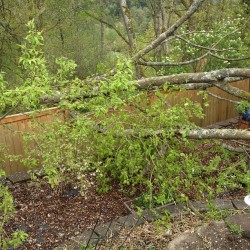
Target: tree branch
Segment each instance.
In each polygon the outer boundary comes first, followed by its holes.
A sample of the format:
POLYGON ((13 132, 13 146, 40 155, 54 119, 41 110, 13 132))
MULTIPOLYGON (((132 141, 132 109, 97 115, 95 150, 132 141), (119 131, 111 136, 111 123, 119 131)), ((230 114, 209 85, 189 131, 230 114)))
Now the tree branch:
MULTIPOLYGON (((193 129, 189 131, 183 130, 176 130, 175 133, 183 135, 184 134, 187 138, 192 139, 233 139, 240 140, 238 139, 250 140, 250 131, 246 130, 226 129, 204 129, 200 128, 202 129, 193 129)), ((145 138, 153 136, 160 136, 163 134, 165 134, 164 129, 159 130, 155 131, 145 130, 139 132, 143 132, 143 137, 145 138)), ((126 136, 139 136, 139 134, 133 130, 132 129, 128 129, 124 131, 126 136)))
POLYGON ((217 82, 223 83, 225 79, 228 79, 228 77, 235 77, 250 78, 250 69, 248 68, 227 68, 229 69, 225 69, 217 70, 209 72, 189 73, 178 74, 176 75, 162 76, 152 77, 138 80, 137 82, 138 86, 138 89, 146 89, 154 87, 162 87, 163 84, 167 83, 181 85, 179 84, 198 83, 219 83, 217 82))
POLYGON ((239 102, 227 99, 228 98, 224 98, 214 94, 215 93, 212 93, 209 91, 206 92, 211 96, 220 100, 226 101, 234 104, 238 104, 239 102))
POLYGON ((227 129, 201 129, 197 130, 192 130, 187 133, 187 137, 191 139, 239 139, 250 140, 250 131, 246 130, 227 129))
POLYGON ((249 60, 250 58, 250 57, 246 57, 236 58, 225 58, 212 53, 209 53, 209 55, 218 59, 226 61, 236 61, 249 60))
POLYGON ((190 60, 176 63, 172 62, 147 62, 141 61, 139 60, 138 64, 146 66, 178 66, 191 64, 197 62, 206 57, 209 55, 209 52, 205 53, 207 54, 202 55, 202 56, 195 59, 190 60))
POLYGON ((232 95, 233 96, 237 97, 241 99, 248 100, 250 101, 250 93, 240 89, 227 84, 223 82, 220 82, 216 83, 212 83, 213 85, 226 92, 232 95))
POLYGON ((84 11, 88 16, 104 24, 108 27, 114 30, 124 41, 125 42, 129 45, 129 42, 117 28, 113 25, 104 20, 103 19, 92 14, 87 11, 84 11))
POLYGON ((167 66, 169 67, 174 66, 178 66, 191 64, 199 61, 204 58, 208 56, 211 56, 216 58, 220 60, 227 61, 236 61, 249 60, 250 58, 250 57, 232 58, 225 58, 212 53, 209 50, 208 52, 201 56, 197 58, 191 60, 180 62, 147 62, 139 60, 138 64, 146 66, 155 66, 153 67, 160 66, 167 66))
MULTIPOLYGON (((237 49, 233 48, 223 49, 218 49, 204 46, 197 44, 195 44, 184 38, 180 35, 176 35, 175 37, 192 46, 197 48, 206 50, 211 51, 219 52, 232 51, 232 50, 234 51, 237 49)), ((217 46, 217 43, 216 44, 217 46)))
POLYGON ((157 38, 150 44, 143 49, 136 53, 132 58, 133 61, 137 61, 143 56, 158 46, 166 39, 170 36, 186 21, 199 9, 205 0, 194 0, 194 2, 193 3, 185 14, 169 28, 157 38))

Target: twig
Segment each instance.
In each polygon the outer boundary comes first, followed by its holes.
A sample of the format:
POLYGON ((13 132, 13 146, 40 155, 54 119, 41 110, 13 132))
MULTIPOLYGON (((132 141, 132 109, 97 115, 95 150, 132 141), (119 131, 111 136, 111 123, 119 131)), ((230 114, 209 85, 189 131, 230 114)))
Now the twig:
POLYGON ((245 146, 250 147, 250 145, 242 142, 240 142, 236 140, 232 140, 232 141, 245 146))
POLYGON ((224 98, 212 93, 209 91, 206 92, 209 94, 209 95, 221 100, 223 100, 231 103, 238 104, 239 102, 227 99, 228 98, 224 98))
POLYGON ((0 117, 0 121, 10 114, 20 103, 19 101, 14 105, 16 106, 14 106, 9 110, 2 116, 0 117))

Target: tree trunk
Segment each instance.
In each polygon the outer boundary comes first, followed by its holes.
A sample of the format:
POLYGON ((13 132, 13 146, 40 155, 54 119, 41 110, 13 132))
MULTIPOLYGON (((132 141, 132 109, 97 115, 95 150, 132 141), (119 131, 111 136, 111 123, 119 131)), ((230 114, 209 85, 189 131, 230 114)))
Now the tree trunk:
MULTIPOLYGON (((127 1, 125 0, 120 0, 120 5, 121 7, 124 24, 126 29, 129 42, 130 53, 132 57, 136 51, 135 37, 134 30, 132 24, 131 18, 131 14, 127 4, 127 1)), ((136 63, 138 62, 134 62, 136 70, 137 79, 140 79, 142 75, 142 71, 141 66, 136 63)))
MULTIPOLYGON (((185 134, 186 137, 190 139, 226 139, 224 140, 233 139, 237 140, 241 139, 246 140, 250 140, 250 131, 246 130, 226 129, 193 129, 189 131, 179 130, 174 131, 177 134, 185 134)), ((145 138, 153 136, 161 136, 161 134, 164 134, 164 129, 160 130, 154 131, 144 130, 143 132, 144 136, 143 137, 145 138)), ((125 130, 125 135, 130 136, 139 136, 136 132, 131 129, 127 129, 129 130, 125 130)), ((123 136, 122 134, 119 136, 123 136)))
MULTIPOLYGON (((148 89, 158 87, 162 87, 166 83, 180 85, 180 84, 199 83, 208 83, 216 85, 217 87, 222 86, 223 90, 228 91, 224 84, 229 77, 235 77, 250 78, 250 68, 229 68, 227 69, 222 69, 209 72, 191 73, 186 73, 174 75, 154 77, 147 78, 138 80, 138 89, 148 89)), ((250 93, 241 90, 237 91, 234 90, 235 93, 230 92, 230 94, 234 94, 234 95, 238 93, 238 97, 248 100, 250 100, 250 93)))

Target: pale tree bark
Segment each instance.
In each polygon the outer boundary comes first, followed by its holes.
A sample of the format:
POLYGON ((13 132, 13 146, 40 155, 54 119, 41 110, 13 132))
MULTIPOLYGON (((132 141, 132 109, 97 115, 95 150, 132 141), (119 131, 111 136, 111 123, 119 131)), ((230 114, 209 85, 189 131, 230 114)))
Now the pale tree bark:
MULTIPOLYGON (((163 2, 166 2, 162 0, 156 0, 151 2, 151 6, 152 8, 154 25, 155 37, 156 39, 164 32, 169 28, 170 20, 173 14, 174 0, 170 0, 169 4, 163 2)), ((166 56, 168 55, 168 43, 169 42, 165 41, 160 45, 162 46, 157 46, 155 50, 155 56, 156 60, 161 61, 163 55, 166 56)))
POLYGON ((127 34, 129 42, 130 53, 133 54, 135 50, 135 38, 133 26, 132 27, 131 14, 129 8, 128 8, 126 0, 121 0, 120 3, 121 8, 122 12, 123 19, 127 34))
MULTIPOLYGON (((171 86, 177 85, 184 89, 189 90, 206 90, 207 88, 215 86, 232 95, 241 99, 250 101, 250 93, 240 89, 230 86, 229 84, 237 81, 246 79, 250 77, 250 69, 246 68, 228 68, 230 69, 217 70, 209 72, 195 73, 189 73, 174 75, 154 77, 148 78, 140 79, 136 81, 136 87, 140 90, 145 91, 156 88, 161 89, 166 82, 171 86)), ((109 75, 105 75, 86 80, 82 83, 92 85, 97 91, 96 95, 85 93, 79 93, 79 97, 84 98, 90 98, 94 97, 98 94, 98 88, 96 84, 104 83, 115 73, 113 72, 109 75)), ((44 96, 46 97, 40 103, 59 103, 63 94, 57 92, 53 97, 44 96)))
MULTIPOLYGON (((100 54, 100 59, 102 59, 104 54, 104 37, 105 27, 103 22, 100 22, 100 51, 99 56, 100 54)), ((101 0, 99 0, 99 5, 101 6, 101 10, 103 8, 103 1, 101 0)), ((101 11, 101 19, 103 19, 103 12, 101 11)))
MULTIPOLYGON (((154 21, 154 25, 155 37, 158 38, 163 31, 163 27, 162 12, 162 0, 155 0, 153 3, 153 13, 154 13, 153 17, 154 21)), ((159 46, 155 48, 155 59, 159 61, 161 61, 162 57, 161 56, 161 50, 162 50, 161 46, 159 46)))
MULTIPOLYGON (((192 129, 188 131, 184 130, 177 130, 175 131, 176 135, 185 135, 187 138, 192 139, 221 139, 228 140, 232 139, 241 140, 239 139, 246 140, 250 140, 250 131, 246 130, 226 129, 204 129, 200 128, 202 129, 192 129)), ((165 133, 164 129, 158 130, 153 132, 146 129, 142 131, 144 136, 143 137, 145 138, 153 136, 160 136, 165 134, 165 133)), ((138 137, 139 135, 135 131, 131 129, 128 129, 123 132, 127 136, 134 136, 138 137)), ((119 136, 123 136, 122 134, 119 136)))
POLYGON ((217 70, 209 72, 191 73, 186 73, 174 75, 164 76, 153 77, 142 79, 141 79, 137 81, 139 90, 140 89, 146 89, 154 87, 162 87, 162 85, 166 83, 173 84, 204 83, 212 83, 210 84, 221 82, 229 77, 235 77, 250 78, 250 68, 227 68, 229 69, 225 69, 217 70))
MULTIPOLYGON (((163 0, 161 0, 161 8, 163 24, 163 32, 164 32, 170 27, 170 23, 172 16, 174 12, 175 0, 165 1, 170 4, 166 7, 164 5, 163 0), (168 8, 168 13, 167 13, 165 8, 168 8)), ((168 41, 164 41, 162 45, 164 52, 165 56, 167 56, 169 52, 169 48, 168 41)))
POLYGON ((187 137, 191 139, 234 139, 238 140, 241 139, 246 140, 250 140, 250 131, 246 130, 226 129, 201 129, 197 130, 192 130, 188 132, 187 133, 187 137))

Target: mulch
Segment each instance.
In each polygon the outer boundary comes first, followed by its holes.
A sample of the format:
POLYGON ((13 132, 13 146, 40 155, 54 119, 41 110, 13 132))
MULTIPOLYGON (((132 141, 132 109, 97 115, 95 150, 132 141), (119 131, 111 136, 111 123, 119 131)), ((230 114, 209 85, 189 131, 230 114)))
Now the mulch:
POLYGON ((97 184, 93 184, 89 189, 86 195, 81 196, 76 189, 65 190, 64 193, 59 193, 51 189, 49 185, 43 182, 41 186, 32 185, 34 184, 30 181, 17 183, 9 187, 14 199, 16 211, 15 217, 4 226, 9 234, 18 229, 27 232, 29 236, 27 242, 16 249, 52 249, 84 231, 93 228, 96 222, 99 224, 118 218, 120 216, 128 214, 128 211, 122 203, 131 199, 131 198, 120 191, 117 185, 114 184, 112 190, 106 193, 98 194, 96 192, 97 184))

